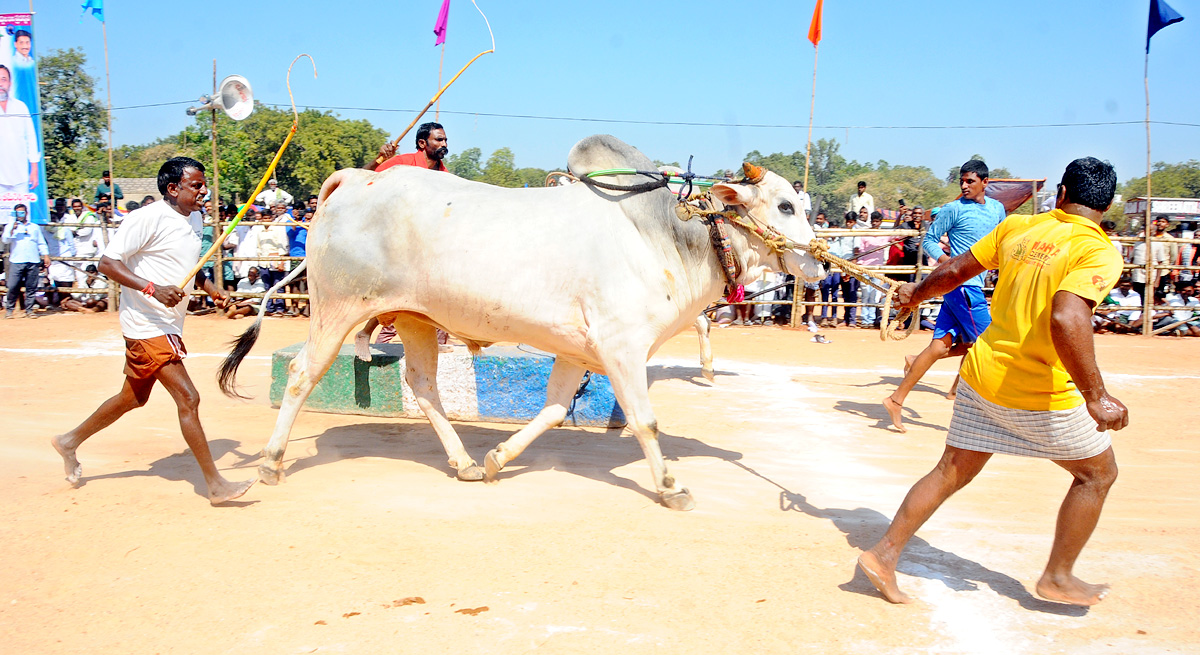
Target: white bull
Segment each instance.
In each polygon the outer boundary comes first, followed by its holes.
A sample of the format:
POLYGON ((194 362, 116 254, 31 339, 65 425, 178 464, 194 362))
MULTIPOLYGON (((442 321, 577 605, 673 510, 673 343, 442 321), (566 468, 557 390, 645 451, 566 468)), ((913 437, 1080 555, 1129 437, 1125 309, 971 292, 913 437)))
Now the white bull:
MULTIPOLYGON (((690 493, 669 474, 658 443, 657 424, 649 401, 646 361, 666 340, 696 320, 702 309, 720 296, 726 281, 703 221, 677 218, 673 194, 662 188, 639 192, 610 192, 585 184, 535 189, 503 189, 416 167, 396 167, 380 173, 354 169, 338 171, 323 185, 319 209, 309 232, 306 263, 312 312, 308 341, 292 362, 277 422, 258 473, 268 485, 282 480, 282 458, 294 420, 310 392, 334 360, 349 331, 369 317, 395 312, 394 326, 406 349, 406 378, 461 480, 491 479, 545 431, 561 424, 585 370, 605 373, 649 464, 661 503, 675 510, 694 507, 690 493), (436 385, 438 327, 476 348, 496 342, 520 342, 556 354, 543 410, 528 424, 487 454, 483 471, 469 455, 443 412, 436 385)), ((791 185, 767 171, 757 183, 717 184, 712 192, 727 205, 776 229, 794 241, 805 245, 814 237, 791 185)), ((731 242, 740 265, 740 284, 756 279, 766 270, 785 271, 806 279, 820 279, 822 270, 809 254, 793 251, 777 253, 745 229, 731 226, 731 242)), ((587 137, 573 148, 567 163, 574 174, 619 167, 653 171, 653 164, 635 149, 608 135, 587 137)), ((235 370, 257 338, 261 318, 244 333, 220 369, 221 389, 233 396, 235 370)), ((645 183, 645 178, 618 175, 604 180, 621 186, 645 183)))

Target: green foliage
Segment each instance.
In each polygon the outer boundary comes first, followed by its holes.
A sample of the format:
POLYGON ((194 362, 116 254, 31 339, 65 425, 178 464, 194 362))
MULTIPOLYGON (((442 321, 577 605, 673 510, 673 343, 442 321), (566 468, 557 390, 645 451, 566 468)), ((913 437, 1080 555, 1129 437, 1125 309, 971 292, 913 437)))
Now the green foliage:
POLYGON ((449 171, 459 177, 471 180, 478 180, 482 175, 481 161, 482 153, 480 149, 476 147, 465 149, 461 154, 452 154, 447 157, 445 163, 449 171))
MULTIPOLYGON (((1183 163, 1171 164, 1160 162, 1155 163, 1152 170, 1151 191, 1155 197, 1200 198, 1200 160, 1193 159, 1183 163)), ((1119 187, 1119 192, 1127 199, 1146 196, 1146 176, 1129 180, 1119 187)))
POLYGON ((42 123, 47 175, 47 190, 50 197, 79 196, 88 177, 98 177, 101 170, 89 171, 89 155, 98 149, 105 124, 105 113, 94 95, 95 80, 86 73, 87 56, 81 51, 72 48, 67 50, 55 50, 39 59, 39 79, 43 87, 41 91, 42 123))
MULTIPOLYGON (((901 197, 910 205, 938 206, 958 196, 957 179, 954 186, 945 185, 929 168, 888 164, 882 160, 874 164, 846 160, 839 152, 840 146, 835 139, 822 139, 812 144, 809 166, 809 193, 821 197, 822 209, 836 222, 847 208, 849 199, 856 191, 858 180, 866 181, 877 208, 896 208, 901 197)), ((746 154, 746 161, 765 167, 790 181, 804 179, 805 151, 797 151, 789 155, 778 153, 764 155, 757 151, 746 154)))

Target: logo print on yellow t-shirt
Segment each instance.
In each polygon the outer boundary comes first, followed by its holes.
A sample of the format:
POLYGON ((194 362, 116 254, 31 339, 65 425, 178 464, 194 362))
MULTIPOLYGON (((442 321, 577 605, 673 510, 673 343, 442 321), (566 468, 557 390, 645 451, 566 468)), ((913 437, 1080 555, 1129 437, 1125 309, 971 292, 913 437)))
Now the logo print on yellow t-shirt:
POLYGON ((1099 290, 1103 290, 1106 286, 1105 280, 1102 276, 1098 275, 1093 275, 1091 280, 1094 287, 1099 290))

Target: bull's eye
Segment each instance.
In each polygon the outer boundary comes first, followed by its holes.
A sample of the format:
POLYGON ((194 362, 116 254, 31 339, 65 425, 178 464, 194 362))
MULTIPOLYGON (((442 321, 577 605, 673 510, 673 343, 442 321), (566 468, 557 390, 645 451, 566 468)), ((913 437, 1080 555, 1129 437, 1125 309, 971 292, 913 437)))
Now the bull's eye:
POLYGON ((780 203, 778 208, 781 213, 786 214, 794 214, 794 209, 792 204, 788 201, 784 201, 780 203))

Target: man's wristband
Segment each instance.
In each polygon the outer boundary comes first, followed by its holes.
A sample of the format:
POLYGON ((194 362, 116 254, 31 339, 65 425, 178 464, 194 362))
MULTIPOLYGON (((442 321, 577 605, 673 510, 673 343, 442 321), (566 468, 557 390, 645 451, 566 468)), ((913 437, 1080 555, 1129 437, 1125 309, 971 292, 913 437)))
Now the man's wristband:
POLYGON ((153 297, 155 290, 155 286, 152 282, 148 282, 145 288, 143 288, 140 292, 149 297, 153 297))

